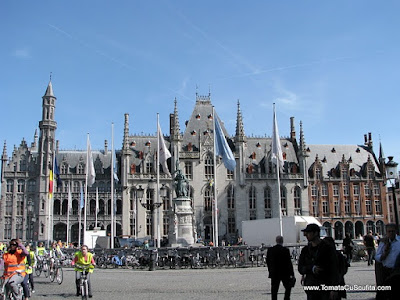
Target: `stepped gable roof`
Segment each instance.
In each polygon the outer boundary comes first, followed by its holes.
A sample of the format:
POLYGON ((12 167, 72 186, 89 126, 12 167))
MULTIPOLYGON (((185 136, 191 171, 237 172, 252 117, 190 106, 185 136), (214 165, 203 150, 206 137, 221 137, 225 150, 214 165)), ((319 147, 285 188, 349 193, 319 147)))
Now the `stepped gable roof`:
MULTIPOLYGON (((184 144, 181 146, 186 147, 190 142, 195 148, 199 148, 199 142, 204 140, 207 130, 211 136, 212 134, 213 125, 212 110, 213 107, 211 103, 210 96, 197 96, 196 103, 194 109, 190 118, 187 122, 183 137, 184 144)), ((230 137, 225 128, 225 127, 222 121, 220 124, 225 137, 230 137)), ((218 116, 214 108, 215 117, 219 117, 218 116)))
MULTIPOLYGON (((266 156, 270 157, 271 153, 271 149, 272 139, 264 137, 256 138, 258 137, 248 137, 246 145, 245 154, 246 158, 250 158, 253 152, 256 154, 255 162, 259 163, 266 156)), ((297 155, 292 142, 285 138, 280 138, 282 153, 286 153, 286 157, 285 162, 291 162, 298 163, 297 155)))
MULTIPOLYGON (((60 150, 57 155, 57 163, 59 166, 64 162, 66 162, 70 168, 74 168, 81 162, 86 163, 86 150, 60 150)), ((102 163, 103 169, 110 168, 111 162, 111 151, 108 151, 105 155, 104 151, 92 150, 92 155, 94 163, 99 159, 102 163)))
POLYGON ((373 154, 364 146, 358 145, 308 145, 306 148, 307 153, 309 154, 309 158, 307 160, 307 171, 314 163, 317 155, 322 164, 323 170, 323 175, 327 177, 330 170, 336 168, 341 161, 342 163, 343 156, 349 164, 349 169, 353 169, 357 172, 361 172, 364 166, 367 162, 369 156, 371 161, 375 168, 376 173, 380 174, 380 171, 373 154))

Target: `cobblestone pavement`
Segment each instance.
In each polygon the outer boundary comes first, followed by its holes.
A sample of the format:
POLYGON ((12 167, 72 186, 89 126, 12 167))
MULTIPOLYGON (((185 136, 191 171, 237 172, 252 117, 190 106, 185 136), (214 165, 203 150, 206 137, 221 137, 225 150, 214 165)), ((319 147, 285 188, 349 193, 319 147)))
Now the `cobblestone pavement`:
MULTIPOLYGON (((96 270, 92 277, 94 295, 93 299, 103 300, 108 299, 150 299, 154 300, 161 299, 214 299, 270 299, 270 281, 267 277, 268 273, 266 267, 256 268, 206 269, 159 270, 155 271, 114 269, 96 270)), ((56 283, 51 283, 45 277, 35 277, 36 291, 32 299, 80 299, 75 296, 74 273, 72 269, 64 269, 64 281, 60 286, 56 283)), ((352 264, 345 278, 346 284, 353 285, 375 285, 374 267, 368 267, 365 261, 352 264)), ((361 291, 348 291, 347 299, 374 299, 376 293, 361 291)), ((292 299, 307 299, 300 282, 300 276, 296 269, 297 282, 295 287, 292 291, 292 299)), ((283 290, 282 285, 277 299, 283 299, 283 290)))

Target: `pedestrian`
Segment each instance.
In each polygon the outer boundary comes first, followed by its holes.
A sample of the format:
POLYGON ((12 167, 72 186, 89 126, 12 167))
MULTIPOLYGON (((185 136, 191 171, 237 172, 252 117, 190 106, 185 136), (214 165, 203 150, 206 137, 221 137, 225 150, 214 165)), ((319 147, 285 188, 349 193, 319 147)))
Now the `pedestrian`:
MULTIPOLYGON (((382 267, 376 270, 375 272, 380 272, 380 274, 376 274, 377 282, 377 286, 386 285, 393 285, 392 288, 396 288, 395 282, 390 278, 393 274, 395 270, 396 260, 400 253, 400 237, 396 233, 397 225, 392 223, 386 224, 386 237, 381 239, 375 257, 376 261, 382 264, 382 267)), ((377 291, 377 299, 389 299, 396 296, 390 291, 377 291)))
POLYGON ((343 240, 343 245, 342 243, 343 248, 343 252, 346 256, 346 260, 349 268, 352 260, 352 254, 354 247, 354 243, 351 238, 350 233, 346 233, 345 237, 343 240))
POLYGON ((330 291, 326 289, 321 289, 321 286, 339 286, 340 278, 338 267, 338 260, 334 248, 328 243, 320 239, 320 227, 316 224, 308 224, 305 229, 302 230, 308 241, 308 245, 303 248, 300 255, 298 266, 298 271, 304 278, 303 282, 304 286, 310 286, 319 287, 319 290, 306 290, 308 300, 321 300, 338 299, 338 291, 330 291))
POLYGON ((281 280, 285 290, 285 294, 284 299, 289 300, 290 298, 291 290, 294 285, 295 281, 293 266, 291 261, 290 252, 288 248, 283 246, 283 236, 276 236, 276 245, 268 249, 267 254, 267 265, 269 273, 269 278, 271 278, 271 296, 272 300, 277 300, 277 296, 281 280))
MULTIPOLYGON (((345 282, 344 277, 348 270, 348 266, 347 257, 344 256, 341 251, 337 250, 336 249, 335 241, 334 241, 332 237, 325 237, 323 242, 330 244, 333 249, 335 249, 335 251, 338 263, 339 281, 340 286, 344 287, 345 286, 345 282)), ((338 299, 345 298, 347 298, 346 291, 347 290, 340 290, 338 293, 338 299)), ((347 233, 346 236, 349 235, 349 237, 351 236, 347 233)))
POLYGON ((374 238, 372 234, 372 231, 370 230, 367 235, 364 236, 363 242, 366 248, 368 256, 368 266, 373 265, 373 261, 375 254, 375 245, 374 238))

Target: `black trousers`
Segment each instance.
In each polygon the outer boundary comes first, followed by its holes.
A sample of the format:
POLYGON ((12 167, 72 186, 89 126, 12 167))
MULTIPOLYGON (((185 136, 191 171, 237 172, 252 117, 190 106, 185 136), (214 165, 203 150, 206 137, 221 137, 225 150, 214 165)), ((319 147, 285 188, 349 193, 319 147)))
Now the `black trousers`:
POLYGON ((280 282, 282 281, 282 283, 285 289, 285 294, 284 299, 286 300, 290 300, 291 288, 289 285, 289 278, 285 279, 282 279, 273 277, 272 279, 271 277, 271 296, 272 300, 277 300, 277 296, 279 289, 280 282))

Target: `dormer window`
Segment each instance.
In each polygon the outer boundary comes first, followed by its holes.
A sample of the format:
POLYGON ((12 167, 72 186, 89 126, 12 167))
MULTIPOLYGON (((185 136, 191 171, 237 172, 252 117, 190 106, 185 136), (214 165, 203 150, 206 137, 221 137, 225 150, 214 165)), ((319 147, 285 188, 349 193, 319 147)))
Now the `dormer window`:
POLYGON ((195 118, 198 120, 202 119, 201 118, 200 114, 197 114, 195 118))
POLYGON ((209 130, 207 128, 207 130, 203 132, 203 135, 209 135, 209 130))
POLYGON ((145 146, 150 147, 151 146, 151 142, 149 141, 148 140, 145 144, 145 146))
POLYGON ((210 113, 208 116, 209 121, 210 120, 214 119, 213 118, 213 117, 210 113))
POLYGON ((196 135, 196 131, 194 129, 191 133, 192 136, 195 136, 196 135))
POLYGON ((136 142, 134 141, 130 143, 130 147, 135 147, 136 146, 136 142))
POLYGON ((256 145, 257 148, 260 148, 261 146, 262 145, 258 142, 256 145))
POLYGON ((336 149, 333 147, 331 150, 332 153, 336 153, 336 149))

